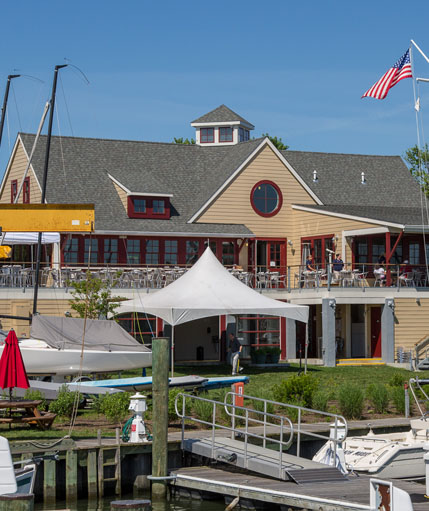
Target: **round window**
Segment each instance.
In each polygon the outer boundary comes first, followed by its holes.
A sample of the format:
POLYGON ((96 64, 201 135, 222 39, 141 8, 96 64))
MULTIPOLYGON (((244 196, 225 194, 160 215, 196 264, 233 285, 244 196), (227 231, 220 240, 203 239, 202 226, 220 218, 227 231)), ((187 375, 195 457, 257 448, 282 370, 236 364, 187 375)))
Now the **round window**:
POLYGON ((279 188, 275 183, 268 181, 261 181, 253 187, 250 198, 253 209, 261 216, 273 216, 278 213, 282 205, 282 195, 279 188))

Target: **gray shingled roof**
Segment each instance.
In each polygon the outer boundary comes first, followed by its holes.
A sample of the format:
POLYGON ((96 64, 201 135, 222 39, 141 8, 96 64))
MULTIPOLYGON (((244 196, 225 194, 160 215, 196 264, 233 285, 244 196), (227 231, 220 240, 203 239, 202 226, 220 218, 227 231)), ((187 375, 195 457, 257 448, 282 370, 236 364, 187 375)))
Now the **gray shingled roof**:
MULTIPOLYGON (((403 225, 415 226, 422 225, 422 213, 420 207, 405 207, 399 206, 395 207, 383 206, 349 205, 315 205, 301 204, 300 206, 312 209, 318 211, 323 211, 360 217, 370 220, 375 220, 403 225)), ((425 225, 428 225, 428 222, 425 211, 423 216, 425 225)))
POLYGON ((323 204, 381 206, 396 207, 396 206, 415 208, 420 202, 420 187, 410 173, 400 156, 381 156, 290 151, 281 151, 285 158, 298 173, 323 204), (365 173, 366 185, 361 185, 361 172, 365 173), (317 170, 318 182, 313 182, 313 170, 317 170))
POLYGON ((223 122, 227 123, 229 122, 238 121, 243 122, 250 126, 254 127, 251 123, 224 105, 220 105, 220 106, 195 120, 191 123, 205 123, 214 122, 212 123, 223 122))
MULTIPOLYGON (((172 233, 176 232, 251 235, 250 230, 242 224, 215 224, 187 223, 190 218, 261 143, 261 139, 253 140, 232 146, 214 147, 202 147, 194 145, 65 137, 52 137, 47 188, 47 202, 52 203, 95 203, 96 231, 172 233), (108 173, 133 192, 160 193, 172 193, 172 217, 168 220, 146 219, 129 219, 108 173)), ((41 184, 42 180, 46 142, 46 136, 41 136, 33 160, 33 167, 41 184)), ((30 152, 35 136, 31 134, 21 134, 26 150, 30 152)))

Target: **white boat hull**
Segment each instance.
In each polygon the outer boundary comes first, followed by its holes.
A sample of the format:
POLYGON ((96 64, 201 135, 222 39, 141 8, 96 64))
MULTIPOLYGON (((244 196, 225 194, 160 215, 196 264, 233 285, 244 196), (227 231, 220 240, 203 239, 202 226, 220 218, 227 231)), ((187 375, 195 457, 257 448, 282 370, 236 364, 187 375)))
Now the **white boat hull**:
MULTIPOLYGON (((19 345, 27 373, 33 375, 71 375, 76 374, 80 371, 81 357, 81 350, 68 349, 60 350, 48 347, 27 347, 19 345)), ((118 371, 128 369, 132 369, 148 367, 152 365, 152 351, 119 351, 85 350, 83 358, 82 369, 84 373, 118 371)), ((0 357, 4 347, 0 346, 0 357)))

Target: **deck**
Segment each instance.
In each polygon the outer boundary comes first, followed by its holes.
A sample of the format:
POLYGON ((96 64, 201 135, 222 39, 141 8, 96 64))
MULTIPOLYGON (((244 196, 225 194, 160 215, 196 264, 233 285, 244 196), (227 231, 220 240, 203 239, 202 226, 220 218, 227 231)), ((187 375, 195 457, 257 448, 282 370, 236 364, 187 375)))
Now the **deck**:
MULTIPOLYGON (((315 482, 310 482, 302 484, 286 481, 282 481, 246 474, 207 467, 188 467, 170 471, 170 474, 177 477, 170 485, 176 489, 184 489, 193 492, 197 491, 218 494, 220 498, 226 496, 232 498, 239 496, 242 500, 262 502, 268 504, 274 504, 285 510, 290 506, 307 509, 329 511, 345 511, 370 510, 369 492, 370 482, 368 477, 351 477, 346 481, 333 481, 328 484, 315 482)), ((424 497, 425 486, 421 484, 396 480, 393 485, 408 492, 411 497, 414 511, 427 511, 429 504, 428 500, 424 497)))

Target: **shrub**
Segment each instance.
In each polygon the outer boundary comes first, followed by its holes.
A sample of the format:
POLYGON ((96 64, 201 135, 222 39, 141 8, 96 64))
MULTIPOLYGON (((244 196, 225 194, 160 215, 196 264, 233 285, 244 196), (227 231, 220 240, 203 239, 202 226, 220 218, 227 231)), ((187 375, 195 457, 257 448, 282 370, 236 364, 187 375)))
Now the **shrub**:
POLYGON ((77 391, 70 391, 66 385, 62 385, 58 393, 57 399, 51 402, 49 408, 50 411, 57 414, 61 416, 72 417, 73 411, 77 397, 77 391))
POLYGON ((327 392, 325 391, 319 390, 314 393, 312 403, 312 407, 316 410, 323 411, 321 412, 325 412, 327 411, 329 396, 327 392))
POLYGON ((389 402, 389 395, 386 386, 380 383, 371 383, 367 388, 367 396, 374 409, 376 413, 384 413, 387 409, 389 402))
POLYGON ((302 403, 303 406, 311 408, 314 393, 318 387, 318 383, 314 376, 310 375, 301 375, 299 376, 295 375, 283 381, 279 384, 273 387, 273 394, 276 401, 287 403, 302 403))
POLYGON ((398 386, 392 388, 391 393, 391 398, 395 408, 397 412, 403 415, 405 415, 405 392, 403 388, 398 386))
POLYGON ((339 407, 342 414, 347 419, 359 419, 362 414, 364 399, 364 395, 361 389, 358 385, 350 383, 346 383, 341 386, 338 393, 339 407))
MULTIPOLYGON (((184 392, 183 389, 177 388, 173 388, 169 390, 168 409, 168 417, 170 421, 178 420, 178 417, 176 413, 175 406, 175 400, 178 394, 184 392)), ((191 407, 189 399, 185 399, 185 414, 190 416, 191 407)), ((180 399, 178 403, 178 408, 179 412, 182 412, 182 400, 180 399)))
POLYGON ((403 387, 404 383, 407 379, 402 373, 398 371, 393 374, 388 383, 391 387, 403 387))
MULTIPOLYGON (((285 414, 293 423, 297 423, 298 417, 299 412, 297 408, 292 408, 286 407, 288 408, 284 408, 285 414)), ((299 406, 305 406, 305 404, 301 401, 297 400, 293 400, 288 403, 294 405, 299 406)))
MULTIPOLYGON (((192 410, 197 418, 203 421, 211 423, 213 415, 213 405, 211 402, 203 401, 198 399, 194 399, 192 403, 192 410)), ((204 393, 199 396, 206 399, 210 399, 208 393, 204 393)))
POLYGON ((126 392, 118 392, 120 393, 107 394, 103 397, 101 405, 101 412, 105 415, 107 419, 114 423, 121 423, 129 413, 130 394, 126 392))
POLYGON ((45 396, 40 390, 36 390, 29 388, 25 391, 24 398, 26 400, 36 401, 37 400, 41 400, 42 402, 41 404, 37 406, 38 409, 42 411, 46 411, 48 406, 46 401, 45 396))

